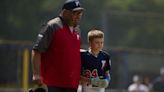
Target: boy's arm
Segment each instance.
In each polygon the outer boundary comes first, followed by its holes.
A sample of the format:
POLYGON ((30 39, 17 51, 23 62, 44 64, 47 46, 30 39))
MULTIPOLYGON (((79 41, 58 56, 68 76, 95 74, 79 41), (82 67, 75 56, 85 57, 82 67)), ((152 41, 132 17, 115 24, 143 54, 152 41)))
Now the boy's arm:
POLYGON ((105 72, 105 79, 107 79, 110 83, 111 77, 109 71, 109 70, 105 72))

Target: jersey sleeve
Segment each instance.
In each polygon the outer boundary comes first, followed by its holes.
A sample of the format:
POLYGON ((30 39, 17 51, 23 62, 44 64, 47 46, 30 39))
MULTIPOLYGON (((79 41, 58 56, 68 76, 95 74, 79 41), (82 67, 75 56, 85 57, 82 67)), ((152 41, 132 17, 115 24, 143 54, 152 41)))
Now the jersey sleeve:
POLYGON ((46 24, 47 25, 43 25, 41 30, 37 37, 37 39, 33 47, 33 49, 38 51, 41 52, 46 52, 49 47, 50 44, 52 40, 52 38, 53 32, 52 34, 53 30, 52 27, 50 25, 46 24))
POLYGON ((104 71, 110 71, 111 69, 111 60, 110 55, 107 54, 106 57, 106 62, 107 60, 104 71))
POLYGON ((107 79, 110 83, 111 78, 110 74, 111 66, 111 59, 109 54, 107 54, 106 59, 107 62, 106 63, 104 71, 105 75, 105 79, 107 79))

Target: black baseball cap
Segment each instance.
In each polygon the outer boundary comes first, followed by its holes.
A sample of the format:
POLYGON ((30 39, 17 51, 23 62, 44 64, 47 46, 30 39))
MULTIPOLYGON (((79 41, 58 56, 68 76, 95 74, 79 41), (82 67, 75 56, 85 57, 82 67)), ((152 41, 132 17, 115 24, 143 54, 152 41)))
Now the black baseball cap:
POLYGON ((80 2, 77 0, 66 0, 62 8, 63 9, 69 10, 73 11, 84 10, 84 8, 82 8, 80 2))

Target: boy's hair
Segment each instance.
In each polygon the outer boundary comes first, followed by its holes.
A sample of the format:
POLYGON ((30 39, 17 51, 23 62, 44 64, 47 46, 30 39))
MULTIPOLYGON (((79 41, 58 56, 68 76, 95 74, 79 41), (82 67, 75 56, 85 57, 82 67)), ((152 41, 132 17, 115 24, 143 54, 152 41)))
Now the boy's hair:
POLYGON ((92 30, 88 32, 88 42, 89 42, 96 38, 104 38, 104 33, 102 31, 98 30, 92 30))

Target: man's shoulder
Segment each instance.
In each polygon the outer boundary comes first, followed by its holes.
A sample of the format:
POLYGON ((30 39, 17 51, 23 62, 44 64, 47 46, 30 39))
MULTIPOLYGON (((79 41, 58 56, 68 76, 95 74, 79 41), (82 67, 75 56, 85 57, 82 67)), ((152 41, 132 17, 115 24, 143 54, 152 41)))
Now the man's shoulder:
POLYGON ((49 20, 47 24, 51 26, 59 26, 61 29, 63 26, 63 24, 61 19, 59 18, 61 17, 56 17, 54 18, 50 20, 49 20))
POLYGON ((129 92, 130 91, 134 90, 137 86, 137 85, 133 83, 134 84, 130 84, 128 88, 129 92))

